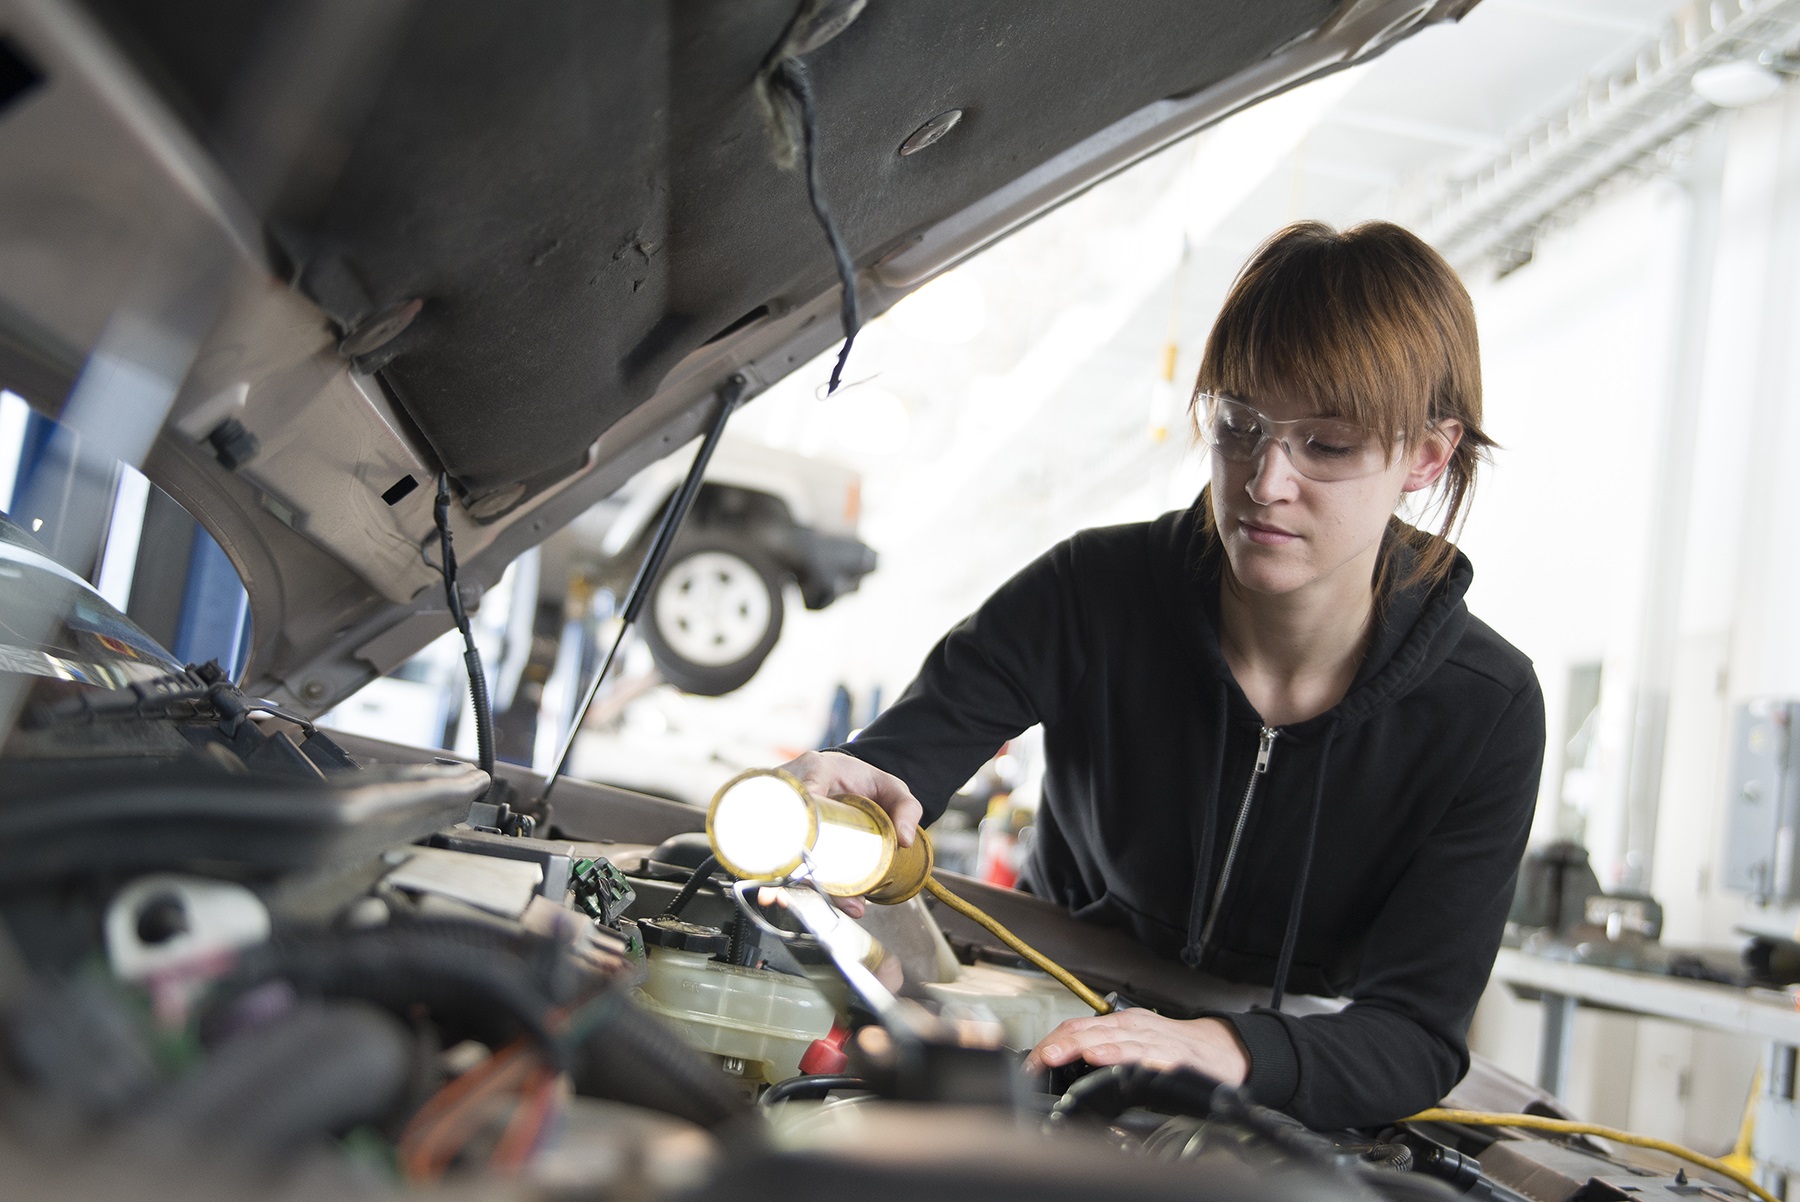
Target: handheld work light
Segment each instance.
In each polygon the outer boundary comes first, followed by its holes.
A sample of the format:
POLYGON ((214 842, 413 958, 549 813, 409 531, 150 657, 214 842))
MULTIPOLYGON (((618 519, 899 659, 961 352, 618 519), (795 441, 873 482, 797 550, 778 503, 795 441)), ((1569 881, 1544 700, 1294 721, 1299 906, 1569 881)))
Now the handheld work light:
POLYGON ((921 830, 911 847, 900 847, 892 820, 877 804, 863 797, 819 798, 796 778, 782 769, 752 769, 732 778, 715 794, 706 819, 706 831, 718 862, 734 875, 746 880, 780 879, 809 864, 812 879, 822 891, 835 896, 862 896, 881 904, 899 904, 920 893, 930 876, 934 861, 928 836, 921 830))
POLYGON ((731 779, 714 795, 705 823, 714 856, 725 870, 744 881, 775 881, 808 866, 811 881, 823 893, 841 897, 860 896, 885 906, 903 903, 923 892, 990 931, 1007 946, 1065 985, 1099 1014, 1110 1013, 1112 1006, 1063 968, 1035 950, 983 911, 952 893, 933 877, 933 853, 928 835, 921 829, 912 847, 900 847, 891 817, 870 799, 852 795, 828 799, 815 796, 794 776, 781 769, 751 769, 731 779))

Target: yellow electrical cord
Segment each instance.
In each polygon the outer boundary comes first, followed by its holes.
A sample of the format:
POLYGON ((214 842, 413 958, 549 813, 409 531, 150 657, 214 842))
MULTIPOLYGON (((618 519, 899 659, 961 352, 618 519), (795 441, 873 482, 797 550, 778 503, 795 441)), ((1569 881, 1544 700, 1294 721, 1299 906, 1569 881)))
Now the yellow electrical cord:
POLYGON ((1780 1202, 1775 1196, 1755 1183, 1751 1177, 1720 1161, 1674 1143, 1596 1124, 1530 1115, 1432 1108, 1400 1121, 1456 1123, 1480 1126, 1502 1126, 1546 1131, 1561 1134, 1592 1136, 1619 1143, 1666 1153, 1723 1176, 1750 1191, 1763 1202, 1780 1202))
POLYGON ((1731 1153, 1722 1158, 1723 1163, 1740 1171, 1750 1171, 1753 1165, 1752 1151, 1754 1140, 1755 1123, 1758 1100, 1762 1093, 1763 1068, 1759 1065, 1753 1077, 1742 1118, 1739 1131, 1731 1153))
MULTIPOLYGON (((1503 1126, 1573 1135, 1585 1135, 1668 1154, 1725 1177, 1748 1190, 1763 1202, 1781 1202, 1774 1195, 1760 1187, 1751 1177, 1728 1164, 1675 1143, 1596 1124, 1520 1114, 1432 1108, 1400 1121, 1457 1123, 1482 1126, 1503 1126)), ((984 927, 1014 951, 1061 983, 1101 1016, 1112 1012, 1112 1007, 1069 972, 1033 948, 979 908, 952 893, 933 876, 926 875, 924 889, 953 910, 984 927)))
MULTIPOLYGON (((1482 1126, 1503 1126, 1573 1135, 1585 1135, 1669 1154, 1726 1178, 1748 1190, 1763 1202, 1781 1202, 1772 1194, 1758 1185, 1751 1177, 1728 1164, 1675 1143, 1596 1124, 1523 1114, 1432 1108, 1400 1121, 1457 1123, 1482 1126)), ((1017 953, 1064 985, 1098 1014, 1112 1013, 1111 1006, 1065 969, 1024 942, 983 910, 948 891, 934 876, 926 876, 924 890, 955 911, 984 927, 1017 953)))
POLYGON ((984 927, 1014 951, 1061 983, 1100 1015, 1111 1014, 1113 1007, 1065 969, 1030 946, 981 909, 948 891, 934 876, 927 876, 924 883, 925 889, 951 909, 984 927))

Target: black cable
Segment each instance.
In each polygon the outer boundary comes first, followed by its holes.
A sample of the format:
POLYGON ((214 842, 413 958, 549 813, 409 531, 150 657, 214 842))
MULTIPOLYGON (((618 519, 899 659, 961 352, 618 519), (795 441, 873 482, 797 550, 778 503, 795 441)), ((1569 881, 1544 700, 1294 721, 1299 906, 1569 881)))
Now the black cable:
POLYGON ((746 967, 756 967, 756 962, 760 957, 760 933, 746 917, 741 908, 734 907, 731 923, 727 928, 728 944, 725 955, 726 963, 746 967))
POLYGON ((553 788, 566 771, 576 737, 626 637, 634 625, 648 597, 677 534, 701 486, 702 479, 729 420, 745 398, 748 382, 741 374, 731 376, 720 391, 720 407, 699 448, 680 487, 672 497, 629 590, 621 614, 621 628, 591 682, 566 733, 550 775, 536 804, 541 808, 546 806, 553 788))
POLYGON ((856 1076, 836 1074, 804 1074, 781 1081, 767 1088, 758 1100, 760 1106, 766 1107, 793 1100, 820 1100, 834 1090, 853 1090, 870 1091, 872 1087, 867 1080, 856 1076))
POLYGON ((665 909, 663 917, 679 917, 680 913, 689 903, 709 876, 719 866, 715 856, 709 854, 694 870, 682 888, 665 909))
POLYGON ((803 163, 809 203, 832 251, 841 290, 841 322, 845 337, 828 382, 827 396, 838 388, 847 359, 860 326, 860 312, 857 293, 855 265, 832 212, 824 197, 817 150, 817 110, 809 70, 800 58, 790 57, 783 60, 773 72, 773 80, 794 98, 801 117, 803 163))
POLYGON ((1051 1119, 1060 1123, 1087 1116, 1108 1122, 1132 1107, 1146 1106, 1164 1113, 1205 1117, 1215 1112, 1227 1095, 1235 1095, 1236 1091, 1196 1071, 1184 1069, 1157 1069, 1137 1064, 1124 1064, 1097 1068, 1070 1085, 1053 1108, 1051 1119))
POLYGON ((434 517, 439 535, 441 551, 440 571, 443 578, 447 603, 456 626, 463 638, 465 649, 464 655, 476 725, 479 767, 493 779, 495 771, 495 750, 491 704, 486 680, 469 621, 457 588, 457 569, 449 520, 450 493, 448 472, 440 472, 434 510, 434 517))

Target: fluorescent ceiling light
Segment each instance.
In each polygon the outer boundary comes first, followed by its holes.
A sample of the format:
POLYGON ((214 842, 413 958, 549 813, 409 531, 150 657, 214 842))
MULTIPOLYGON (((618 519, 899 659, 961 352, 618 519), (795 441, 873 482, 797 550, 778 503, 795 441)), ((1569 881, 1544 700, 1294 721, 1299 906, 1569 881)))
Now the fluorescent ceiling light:
POLYGON ((1705 100, 1721 108, 1737 108, 1750 106, 1771 98, 1781 90, 1784 81, 1781 75, 1757 62, 1740 60, 1705 67, 1695 73, 1691 81, 1694 91, 1705 100))

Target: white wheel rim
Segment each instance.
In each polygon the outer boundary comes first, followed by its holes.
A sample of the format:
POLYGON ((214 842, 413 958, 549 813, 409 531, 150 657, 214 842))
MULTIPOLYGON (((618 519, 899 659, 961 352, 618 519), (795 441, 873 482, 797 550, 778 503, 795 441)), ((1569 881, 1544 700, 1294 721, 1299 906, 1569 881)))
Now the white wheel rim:
POLYGON ((687 557, 672 565, 656 593, 653 616, 659 633, 670 649, 686 661, 705 666, 721 666, 739 661, 755 651, 767 632, 771 611, 770 595, 761 574, 746 560, 723 551, 703 551, 687 557))

